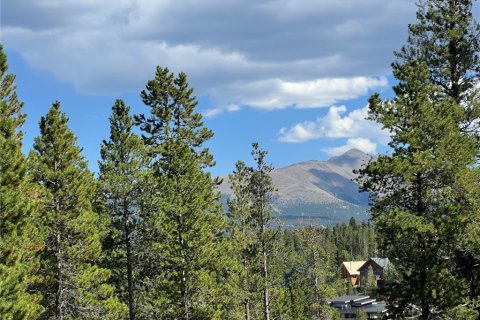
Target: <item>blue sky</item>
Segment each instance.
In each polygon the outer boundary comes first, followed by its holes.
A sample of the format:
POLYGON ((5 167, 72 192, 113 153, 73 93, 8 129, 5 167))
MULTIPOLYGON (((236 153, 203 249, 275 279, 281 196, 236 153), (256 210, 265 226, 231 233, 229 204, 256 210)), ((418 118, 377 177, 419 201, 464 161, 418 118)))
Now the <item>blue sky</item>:
POLYGON ((377 91, 384 96, 390 96, 392 83, 390 64, 393 59, 392 51, 398 49, 405 43, 408 23, 416 21, 414 0, 353 0, 331 1, 305 0, 186 0, 182 1, 126 0, 18 0, 1 2, 1 40, 7 52, 11 72, 17 75, 18 96, 25 102, 24 111, 27 115, 25 147, 27 153, 38 130, 38 121, 56 99, 60 101, 92 170, 97 170, 100 142, 108 136, 108 117, 115 98, 122 98, 131 106, 134 113, 149 112, 142 104, 139 94, 147 81, 153 77, 156 65, 187 73, 200 103, 198 109, 205 117, 205 124, 216 133, 208 144, 218 164, 211 171, 218 176, 228 174, 233 168, 235 160, 249 160, 251 142, 256 141, 269 151, 270 160, 276 168, 311 159, 326 159, 354 147, 369 153, 385 152, 388 137, 377 125, 364 120, 368 96, 377 91))

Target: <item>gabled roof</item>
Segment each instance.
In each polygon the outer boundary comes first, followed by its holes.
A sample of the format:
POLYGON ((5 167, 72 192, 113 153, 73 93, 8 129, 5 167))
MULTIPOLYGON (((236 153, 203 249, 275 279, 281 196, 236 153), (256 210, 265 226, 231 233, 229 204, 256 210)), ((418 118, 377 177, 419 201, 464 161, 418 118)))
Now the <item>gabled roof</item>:
POLYGON ((346 261, 342 263, 342 264, 350 275, 358 275, 360 274, 359 269, 366 261, 346 261))
POLYGON ((390 263, 389 259, 388 258, 384 258, 372 257, 371 260, 372 260, 376 263, 383 268, 387 267, 390 263))
POLYGON ((369 263, 371 261, 375 263, 383 269, 389 265, 390 263, 389 259, 387 258, 371 257, 373 258, 369 258, 363 265, 358 268, 359 270, 365 268, 369 263))

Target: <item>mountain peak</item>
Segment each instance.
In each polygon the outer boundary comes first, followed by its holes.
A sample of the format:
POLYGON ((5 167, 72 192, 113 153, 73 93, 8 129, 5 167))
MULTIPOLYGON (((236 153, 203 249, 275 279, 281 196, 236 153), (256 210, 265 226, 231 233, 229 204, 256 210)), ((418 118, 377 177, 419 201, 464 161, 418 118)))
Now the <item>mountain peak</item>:
MULTIPOLYGON (((355 219, 367 219, 366 209, 368 202, 368 194, 359 192, 358 184, 354 180, 357 175, 353 172, 370 161, 370 156, 357 149, 352 149, 337 157, 333 157, 327 161, 311 160, 276 169, 270 173, 274 184, 277 188, 275 195, 275 212, 284 219, 290 221, 302 221, 303 217, 310 217, 329 224, 336 222, 346 221, 355 215, 355 219)), ((219 191, 227 195, 233 194, 227 179, 218 187, 219 191)))
POLYGON ((360 150, 355 148, 352 148, 343 154, 342 156, 351 156, 362 157, 367 156, 367 154, 360 150))
POLYGON ((372 157, 358 149, 353 148, 349 150, 343 154, 339 156, 331 157, 327 162, 335 164, 341 166, 346 166, 354 168, 359 168, 363 165, 367 163, 372 157))

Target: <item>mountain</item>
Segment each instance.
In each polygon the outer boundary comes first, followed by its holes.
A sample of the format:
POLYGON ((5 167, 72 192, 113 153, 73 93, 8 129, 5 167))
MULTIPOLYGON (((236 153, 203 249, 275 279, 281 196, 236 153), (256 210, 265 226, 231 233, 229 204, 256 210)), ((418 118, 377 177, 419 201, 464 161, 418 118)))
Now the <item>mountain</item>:
MULTIPOLYGON (((368 220, 368 194, 359 192, 358 184, 352 180, 357 176, 353 171, 360 168, 371 160, 370 156, 357 149, 352 149, 339 156, 333 157, 326 161, 319 161, 313 160, 299 163, 273 170, 271 175, 273 182, 278 190, 275 194, 274 207, 276 214, 286 225, 313 224, 332 225, 348 221, 352 216, 359 220, 368 220)), ((227 196, 231 194, 228 178, 224 178, 224 182, 219 187, 219 191, 227 196)))

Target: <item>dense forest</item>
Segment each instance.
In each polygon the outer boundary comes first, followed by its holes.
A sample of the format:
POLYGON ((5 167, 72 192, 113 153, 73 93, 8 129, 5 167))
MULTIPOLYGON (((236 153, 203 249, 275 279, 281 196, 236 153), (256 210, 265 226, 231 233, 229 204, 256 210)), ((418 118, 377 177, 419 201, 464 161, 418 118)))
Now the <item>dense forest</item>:
POLYGON ((391 153, 377 156, 357 174, 361 190, 370 193, 371 222, 351 221, 331 228, 318 227, 305 221, 303 227, 284 229, 272 212, 272 201, 275 189, 269 174, 273 168, 266 151, 256 143, 252 143, 251 166, 240 160, 229 177, 233 193, 224 206, 216 189, 220 182, 206 170, 215 165, 214 157, 204 145, 215 134, 205 126, 185 73, 174 74, 167 68, 159 67, 140 95, 149 112, 145 114, 132 114, 123 100, 114 101, 110 118, 110 134, 102 143, 98 174, 91 173, 59 101, 55 102, 39 122, 40 133, 28 155, 22 153, 22 127, 26 117, 16 93, 15 76, 9 73, 6 55, 0 46, 0 319, 339 319, 337 311, 328 305, 328 299, 343 294, 366 293, 387 301, 388 317, 398 319, 480 319, 480 168, 478 164, 480 145, 480 25, 472 18, 472 0, 429 0, 418 3, 417 23, 410 25, 408 43, 398 51, 392 67, 397 83, 393 88, 395 96, 387 100, 375 93, 369 100, 369 119, 380 123, 390 134, 391 153), (365 260, 371 257, 387 257, 395 265, 381 285, 356 288, 341 279, 339 267, 343 261, 365 260))

